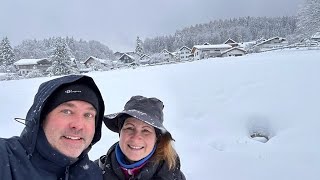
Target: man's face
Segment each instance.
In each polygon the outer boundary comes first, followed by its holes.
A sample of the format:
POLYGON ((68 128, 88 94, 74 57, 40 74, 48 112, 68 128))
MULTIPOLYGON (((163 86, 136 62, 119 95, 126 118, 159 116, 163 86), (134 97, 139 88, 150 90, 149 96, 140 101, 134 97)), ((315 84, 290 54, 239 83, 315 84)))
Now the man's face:
POLYGON ((77 158, 91 143, 95 133, 95 122, 96 110, 91 104, 84 101, 73 100, 61 104, 51 111, 47 116, 43 123, 43 128, 47 139, 50 145, 61 153, 69 157, 73 158, 77 158))

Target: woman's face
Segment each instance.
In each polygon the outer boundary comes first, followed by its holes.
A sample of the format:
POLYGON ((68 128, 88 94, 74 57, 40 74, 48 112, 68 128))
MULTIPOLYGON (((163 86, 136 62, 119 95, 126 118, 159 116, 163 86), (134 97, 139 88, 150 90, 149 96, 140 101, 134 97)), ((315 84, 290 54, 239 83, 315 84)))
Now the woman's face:
POLYGON ((142 121, 132 117, 128 117, 125 121, 123 126, 120 132, 120 139, 119 144, 122 151, 125 155, 130 161, 138 161, 150 154, 153 149, 156 142, 156 135, 154 127, 142 121))

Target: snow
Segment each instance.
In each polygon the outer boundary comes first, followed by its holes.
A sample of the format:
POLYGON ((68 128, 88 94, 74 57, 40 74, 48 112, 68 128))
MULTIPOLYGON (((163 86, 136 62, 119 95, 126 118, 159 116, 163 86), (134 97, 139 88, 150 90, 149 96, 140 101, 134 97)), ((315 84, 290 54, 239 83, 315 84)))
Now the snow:
POLYGON ((13 64, 15 65, 34 65, 38 64, 39 60, 40 61, 44 59, 22 59, 18 60, 18 61, 13 64))
MULTIPOLYGON (((130 97, 138 94, 150 97, 157 97, 164 102, 165 126, 171 133, 175 141, 175 147, 180 156, 183 170, 188 180, 210 179, 239 180, 299 180, 303 179, 314 180, 320 179, 320 144, 319 140, 320 118, 320 79, 320 50, 313 50, 293 49, 253 54, 237 57, 216 58, 191 62, 180 63, 104 72, 92 72, 88 74, 94 78, 102 93, 106 104, 106 114, 119 112, 130 97), (261 137, 251 138, 252 133, 259 133, 270 138, 266 143, 261 137)), ((41 78, 0 82, 0 92, 2 119, 0 123, 0 137, 9 137, 20 134, 24 125, 13 121, 15 117, 25 117, 40 83, 53 78, 41 78)), ((109 147, 119 139, 118 135, 103 127, 103 137, 93 148, 88 155, 94 160, 106 153, 109 147)))
POLYGON ((216 49, 227 48, 231 48, 232 46, 228 44, 215 44, 213 45, 195 45, 194 48, 199 49, 216 49))

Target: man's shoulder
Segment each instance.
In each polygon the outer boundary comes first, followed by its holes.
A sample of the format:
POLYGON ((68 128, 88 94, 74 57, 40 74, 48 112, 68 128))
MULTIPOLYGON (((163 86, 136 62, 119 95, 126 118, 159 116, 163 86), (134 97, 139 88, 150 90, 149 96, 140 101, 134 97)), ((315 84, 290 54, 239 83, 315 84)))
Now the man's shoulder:
POLYGON ((15 151, 20 149, 23 148, 22 144, 21 144, 19 139, 20 139, 19 137, 15 136, 14 137, 8 138, 0 138, 0 152, 9 151, 7 152, 11 151, 15 151))
POLYGON ((14 137, 8 138, 0 138, 0 147, 7 147, 14 146, 18 144, 20 144, 19 139, 19 137, 15 136, 14 137))
POLYGON ((1 158, 2 158, 9 154, 15 154, 21 152, 25 152, 20 150, 22 148, 23 148, 20 142, 19 141, 19 137, 12 137, 10 138, 0 138, 0 154, 1 158))

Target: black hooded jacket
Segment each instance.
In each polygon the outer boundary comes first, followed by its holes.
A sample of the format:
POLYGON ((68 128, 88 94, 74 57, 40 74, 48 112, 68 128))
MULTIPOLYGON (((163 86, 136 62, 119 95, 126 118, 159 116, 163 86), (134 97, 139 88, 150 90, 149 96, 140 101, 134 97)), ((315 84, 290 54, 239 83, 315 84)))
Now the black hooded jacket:
POLYGON ((27 114, 26 119, 26 126, 20 136, 6 139, 0 137, 0 179, 7 180, 24 180, 26 179, 35 180, 102 180, 102 172, 96 164, 89 160, 87 152, 91 149, 92 145, 99 141, 101 137, 101 128, 104 111, 104 103, 99 90, 91 77, 80 75, 70 75, 48 81, 41 84, 36 95, 35 94, 34 102, 27 114), (41 123, 41 113, 46 100, 51 96, 54 91, 62 85, 75 82, 79 82, 84 83, 93 88, 97 95, 99 100, 99 110, 94 137, 90 146, 81 154, 77 160, 72 160, 57 151, 50 146, 40 125, 41 123))
MULTIPOLYGON (((150 161, 145 164, 142 168, 138 175, 136 177, 132 177, 129 179, 136 180, 184 180, 186 179, 184 175, 180 169, 180 161, 178 156, 177 166, 172 170, 169 170, 168 166, 167 165, 164 161, 162 161, 158 164, 153 163, 150 161)), ((103 176, 104 180, 125 180, 125 176, 122 171, 120 166, 116 158, 115 152, 115 148, 117 143, 115 143, 109 150, 107 154, 103 156, 102 156, 97 160, 95 161, 103 171, 103 176)))

